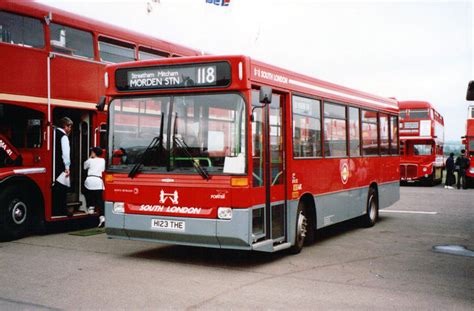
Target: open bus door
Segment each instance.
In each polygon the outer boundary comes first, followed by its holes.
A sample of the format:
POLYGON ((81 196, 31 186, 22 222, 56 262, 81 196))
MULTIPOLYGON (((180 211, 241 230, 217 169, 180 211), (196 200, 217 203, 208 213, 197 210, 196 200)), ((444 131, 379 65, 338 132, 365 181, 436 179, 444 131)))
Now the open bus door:
POLYGON ((287 240, 287 233, 286 222, 287 218, 285 165, 284 161, 285 135, 283 124, 284 112, 284 97, 278 94, 272 93, 269 102, 262 105, 258 91, 254 90, 252 94, 253 118, 252 126, 253 144, 253 185, 257 193, 256 197, 265 202, 263 210, 265 226, 262 231, 263 244, 269 251, 273 251, 281 245, 283 246, 287 240), (272 244, 266 244, 269 240, 272 244))
MULTIPOLYGON (((56 108, 54 111, 53 119, 56 123, 61 118, 67 116, 73 121, 73 129, 69 137, 70 144, 71 176, 71 186, 67 195, 67 201, 68 209, 72 211, 75 216, 80 215, 84 215, 87 209, 84 195, 83 194, 83 186, 85 178, 83 167, 84 161, 88 159, 91 139, 92 135, 90 131, 92 118, 92 113, 86 110, 62 108, 56 108)), ((52 146, 53 150, 52 154, 53 160, 53 171, 54 169, 54 156, 56 152, 56 148, 60 147, 55 145, 55 132, 53 132, 52 146)), ((52 176, 54 180, 55 173, 53 172, 52 176)))

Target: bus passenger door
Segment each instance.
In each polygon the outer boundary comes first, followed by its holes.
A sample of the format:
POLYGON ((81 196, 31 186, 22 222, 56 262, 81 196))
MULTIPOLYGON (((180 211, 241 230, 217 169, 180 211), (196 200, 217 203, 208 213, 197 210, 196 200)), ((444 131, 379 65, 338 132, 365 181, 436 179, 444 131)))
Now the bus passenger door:
MULTIPOLYGON (((252 124, 253 148, 253 186, 258 188, 257 191, 258 197, 262 198, 265 202, 263 210, 265 227, 262 231, 265 235, 266 240, 271 239, 275 242, 284 242, 286 237, 286 214, 285 181, 284 148, 284 129, 283 125, 284 111, 284 97, 277 94, 272 94, 272 103, 262 108, 256 108, 254 111, 254 121, 252 124)), ((256 107, 262 106, 259 102, 259 91, 252 91, 252 105, 256 107)))

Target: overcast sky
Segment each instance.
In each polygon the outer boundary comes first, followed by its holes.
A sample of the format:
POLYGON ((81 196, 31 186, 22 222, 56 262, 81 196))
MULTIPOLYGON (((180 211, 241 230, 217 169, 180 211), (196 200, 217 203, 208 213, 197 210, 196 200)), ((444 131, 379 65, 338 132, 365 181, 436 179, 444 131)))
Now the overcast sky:
POLYGON ((153 0, 106 1, 68 0, 41 0, 41 2, 89 17, 138 31, 214 54, 245 54, 268 63, 333 82, 379 95, 405 100, 413 99, 431 101, 445 118, 446 140, 459 140, 464 134, 468 103, 465 98, 468 81, 474 79, 473 43, 474 13, 473 1, 323 1, 297 0, 231 0, 230 5, 225 7, 207 4, 205 0, 161 0, 151 5, 153 10, 147 14, 147 3, 153 0))

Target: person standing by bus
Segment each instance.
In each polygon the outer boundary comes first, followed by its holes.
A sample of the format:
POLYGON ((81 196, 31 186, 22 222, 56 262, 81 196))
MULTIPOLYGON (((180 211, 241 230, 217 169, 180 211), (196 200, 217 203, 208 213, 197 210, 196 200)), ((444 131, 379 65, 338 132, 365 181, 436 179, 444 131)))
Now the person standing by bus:
POLYGON ((453 186, 456 182, 456 179, 454 173, 455 164, 454 163, 454 153, 450 153, 450 154, 447 160, 446 161, 446 172, 447 172, 445 184, 445 188, 449 189, 453 189, 452 185, 453 186))
POLYGON ((99 227, 101 227, 105 224, 104 207, 103 194, 104 184, 102 178, 102 174, 105 170, 105 160, 99 156, 103 155, 102 154, 102 149, 98 147, 92 147, 91 150, 89 159, 84 162, 84 169, 87 170, 87 177, 84 183, 86 190, 86 198, 88 209, 88 213, 91 214, 95 213, 96 211, 100 214, 99 221, 99 227))
POLYGON ((68 137, 72 130, 73 123, 71 119, 67 117, 63 117, 58 121, 58 125, 55 129, 55 181, 53 187, 53 210, 55 215, 63 215, 72 216, 72 212, 67 207, 67 195, 70 185, 70 167, 71 163, 70 156, 70 143, 68 137))
POLYGON ((465 149, 461 150, 461 155, 457 157, 455 164, 455 165, 458 169, 457 189, 460 189, 461 184, 463 189, 467 189, 466 178, 466 171, 469 167, 470 165, 470 161, 469 159, 465 157, 465 149))

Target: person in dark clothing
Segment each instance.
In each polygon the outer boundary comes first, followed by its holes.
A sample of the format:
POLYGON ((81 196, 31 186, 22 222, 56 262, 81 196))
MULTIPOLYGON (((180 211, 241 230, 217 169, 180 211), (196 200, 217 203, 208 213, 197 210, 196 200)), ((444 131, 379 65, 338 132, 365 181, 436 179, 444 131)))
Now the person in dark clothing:
POLYGON ((59 120, 58 125, 55 129, 55 180, 53 184, 53 214, 56 216, 64 216, 62 215, 72 216, 72 212, 67 209, 67 195, 70 185, 70 145, 68 137, 72 130, 73 121, 68 117, 64 117, 59 120))
POLYGON ((469 159, 465 157, 465 150, 461 150, 461 155, 457 157, 455 164, 455 165, 458 170, 457 190, 461 188, 461 185, 463 189, 467 189, 466 178, 466 171, 469 167, 470 165, 470 161, 469 159))
POLYGON ((454 160, 454 153, 450 153, 450 154, 447 160, 446 161, 446 172, 447 172, 445 184, 445 188, 452 189, 454 188, 452 187, 456 182, 456 178, 454 174, 455 165, 454 160))

